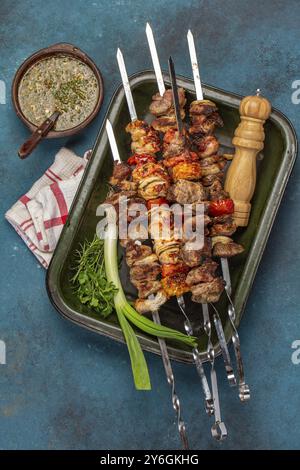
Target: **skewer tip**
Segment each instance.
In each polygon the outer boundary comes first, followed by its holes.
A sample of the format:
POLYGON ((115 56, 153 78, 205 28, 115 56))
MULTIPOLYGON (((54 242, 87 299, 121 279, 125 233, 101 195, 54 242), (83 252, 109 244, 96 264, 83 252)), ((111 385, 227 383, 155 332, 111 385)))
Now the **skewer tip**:
POLYGON ((193 37, 193 35, 190 29, 189 28, 187 35, 187 37, 193 37))
POLYGON ((122 53, 119 47, 117 50, 117 57, 120 56, 122 56, 122 53))
POLYGON ((146 31, 151 31, 152 29, 148 21, 146 24, 146 31))

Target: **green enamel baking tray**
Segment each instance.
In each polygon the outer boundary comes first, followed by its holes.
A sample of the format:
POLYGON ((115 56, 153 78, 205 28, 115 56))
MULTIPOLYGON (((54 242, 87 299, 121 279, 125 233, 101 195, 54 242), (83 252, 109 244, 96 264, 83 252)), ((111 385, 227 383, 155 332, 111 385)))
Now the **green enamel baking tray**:
MULTIPOLYGON (((121 156, 125 161, 130 150, 130 137, 124 130, 130 119, 123 89, 120 85, 113 97, 95 143, 91 159, 75 198, 68 220, 63 231, 48 271, 46 280, 48 293, 53 304, 63 317, 81 326, 119 341, 125 341, 115 315, 103 319, 78 301, 70 285, 71 269, 74 264, 74 253, 85 239, 90 239, 94 236, 99 219, 96 215, 96 209, 105 198, 108 189, 106 183, 112 172, 112 160, 105 129, 105 119, 109 118, 114 128, 121 156)), ((244 253, 230 260, 230 268, 233 292, 233 298, 236 309, 236 325, 240 323, 257 269, 265 247, 281 200, 297 155, 297 141, 293 127, 286 117, 274 108, 271 115, 265 126, 265 146, 257 161, 257 182, 255 194, 252 201, 252 210, 249 224, 246 229, 239 229, 235 236, 236 241, 242 243, 245 248, 244 253)), ((242 97, 204 84, 205 97, 216 102, 225 124, 216 134, 221 143, 223 150, 229 153, 233 152, 231 140, 239 121, 238 107, 242 97)), ((150 122, 151 118, 148 109, 152 96, 157 90, 154 72, 144 71, 129 77, 139 118, 150 122)), ((206 361, 206 338, 203 331, 201 305, 192 303, 187 295, 187 309, 195 334, 198 338, 202 359, 206 361)), ((160 310, 162 324, 184 331, 183 318, 179 312, 176 302, 170 300, 160 310)), ((179 344, 169 342, 169 356, 178 361, 193 362, 191 351, 179 344)), ((230 340, 232 332, 227 313, 227 302, 224 294, 217 305, 223 324, 227 341, 230 340)), ((137 331, 142 348, 160 355, 159 343, 154 338, 137 331)), ((128 298, 135 299, 135 289, 130 285, 127 266, 123 260, 120 270, 121 279, 128 298)), ((178 85, 186 89, 189 102, 195 99, 194 83, 185 77, 178 77, 178 85)), ((213 339, 216 355, 220 352, 216 335, 213 339)), ((169 77, 165 75, 165 84, 170 84, 169 77)))

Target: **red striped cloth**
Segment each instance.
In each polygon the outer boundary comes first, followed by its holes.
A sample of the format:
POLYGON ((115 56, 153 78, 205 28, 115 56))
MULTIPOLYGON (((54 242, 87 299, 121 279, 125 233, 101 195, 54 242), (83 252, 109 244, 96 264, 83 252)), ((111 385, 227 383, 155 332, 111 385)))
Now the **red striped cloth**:
POLYGON ((21 196, 17 202, 6 212, 5 216, 8 221, 15 229, 29 248, 45 268, 47 269, 63 227, 67 219, 70 208, 85 168, 89 152, 86 152, 84 158, 78 157, 71 151, 63 147, 55 157, 54 163, 48 168, 44 174, 32 187, 25 195, 21 196))

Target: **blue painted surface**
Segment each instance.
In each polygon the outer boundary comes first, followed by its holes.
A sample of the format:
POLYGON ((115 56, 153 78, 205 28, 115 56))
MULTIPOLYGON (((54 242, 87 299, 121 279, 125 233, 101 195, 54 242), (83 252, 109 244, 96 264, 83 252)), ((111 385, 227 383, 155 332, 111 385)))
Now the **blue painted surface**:
MULTIPOLYGON (((151 66, 144 31, 146 20, 152 23, 160 50, 161 62, 165 64, 170 53, 175 58, 177 73, 191 76, 185 37, 188 28, 192 28, 197 41, 203 81, 242 94, 249 94, 259 86, 270 100, 292 120, 298 132, 300 106, 291 104, 292 82, 300 77, 299 21, 300 3, 296 0, 264 0, 249 2, 245 0, 173 1, 146 2, 142 1, 54 0, 46 3, 41 0, 2 0, 0 4, 0 77, 7 85, 7 105, 0 105, 0 145, 1 215, 0 219, 1 275, 0 340, 5 340, 7 347, 7 365, 0 365, 0 448, 17 449, 121 449, 165 449, 178 447, 176 428, 167 386, 160 358, 146 353, 153 384, 153 391, 149 393, 136 392, 132 384, 127 351, 124 346, 76 327, 60 318, 50 304, 44 286, 45 273, 14 231, 3 218, 5 212, 50 164, 56 151, 64 144, 79 153, 92 146, 111 94, 120 81, 115 59, 116 47, 122 46, 130 74, 151 66), (101 113, 87 131, 71 139, 43 143, 28 160, 21 162, 17 156, 17 148, 28 134, 22 123, 16 118, 10 101, 9 88, 16 69, 29 54, 45 46, 61 41, 75 43, 93 57, 103 72, 105 83, 105 102, 101 113)), ((299 367, 291 363, 291 342, 300 338, 299 291, 300 196, 299 183, 300 170, 298 161, 289 183, 254 284, 240 330, 248 380, 252 387, 252 401, 244 407, 226 383, 222 364, 218 361, 223 415, 229 430, 229 439, 220 445, 210 439, 209 420, 205 416, 197 377, 192 367, 173 364, 192 448, 213 449, 292 449, 299 448, 300 430, 299 367)))

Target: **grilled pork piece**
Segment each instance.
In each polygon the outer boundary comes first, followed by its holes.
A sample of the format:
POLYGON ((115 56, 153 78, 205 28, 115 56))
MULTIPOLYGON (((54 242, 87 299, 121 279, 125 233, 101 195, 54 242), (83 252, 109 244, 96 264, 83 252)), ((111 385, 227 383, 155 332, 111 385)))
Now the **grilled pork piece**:
POLYGON ((192 301, 199 303, 213 303, 218 301, 224 289, 225 283, 222 278, 218 277, 209 282, 201 283, 191 287, 192 297, 192 301))
POLYGON ((213 256, 217 257, 228 258, 235 256, 243 252, 244 250, 243 246, 239 244, 234 242, 230 239, 231 241, 227 243, 217 242, 214 244, 213 249, 213 256))
POLYGON ((156 255, 151 253, 150 255, 142 259, 136 261, 133 265, 130 270, 130 274, 131 282, 145 280, 156 280, 161 272, 161 268, 156 255))
POLYGON ((141 299, 145 299, 152 294, 156 294, 162 288, 161 285, 161 281, 157 280, 152 280, 150 281, 146 280, 138 281, 132 280, 131 282, 134 284, 138 291, 138 297, 141 299))
POLYGON ((230 223, 226 223, 214 224, 210 229, 210 235, 211 237, 218 236, 227 236, 229 237, 235 233, 237 229, 236 225, 232 222, 230 223))
POLYGON ((220 171, 219 173, 214 174, 210 174, 206 176, 205 176, 201 179, 201 183, 206 187, 212 185, 213 182, 217 181, 222 182, 224 178, 224 173, 220 171))
POLYGON ((190 110, 191 126, 189 130, 190 134, 196 134, 211 135, 214 131, 216 126, 223 126, 223 122, 219 114, 218 115, 216 104, 208 100, 199 100, 191 103, 190 110))
MULTIPOLYGON (((172 90, 168 88, 164 93, 162 97, 158 92, 152 98, 152 102, 150 105, 149 109, 151 113, 156 116, 160 116, 167 115, 174 112, 173 109, 173 97, 172 90)), ((179 105, 181 109, 186 105, 185 90, 182 88, 178 88, 178 93, 179 105)))
POLYGON ((204 244, 202 248, 198 250, 194 250, 189 248, 188 244, 186 244, 182 247, 181 252, 181 257, 185 264, 189 266, 190 267, 195 267, 200 265, 201 264, 204 257, 211 257, 212 255, 212 249, 211 240, 209 237, 205 237, 204 240, 204 244))
POLYGON ((152 250, 150 246, 137 244, 132 241, 127 244, 126 249, 126 261, 128 266, 131 267, 135 262, 147 257, 152 254, 152 250))
POLYGON ((215 275, 215 273, 218 267, 218 263, 208 258, 199 266, 195 268, 190 271, 189 272, 186 278, 186 282, 189 286, 198 284, 198 283, 202 282, 207 283, 205 282, 210 282, 214 279, 215 275))
POLYGON ((130 176, 131 172, 130 168, 127 164, 122 162, 120 163, 114 162, 113 174, 108 182, 112 185, 116 185, 125 180, 130 176))
POLYGON ((176 202, 180 204, 185 204, 200 203, 206 199, 206 192, 201 183, 188 181, 183 179, 179 179, 178 181, 169 188, 167 196, 168 200, 176 202))
POLYGON ((208 189, 211 201, 212 200, 220 200, 229 198, 229 194, 224 190, 221 182, 217 179, 210 185, 210 186, 208 189))
POLYGON ((164 158, 169 158, 170 156, 179 155, 186 149, 186 137, 184 134, 180 133, 176 130, 172 129, 169 129, 165 134, 163 140, 163 150, 164 158))
POLYGON ((205 158, 217 153, 219 149, 219 143, 217 139, 212 135, 205 136, 199 135, 193 135, 193 143, 197 148, 198 152, 198 156, 201 158, 205 158))
POLYGON ((157 292, 157 293, 154 298, 155 299, 137 299, 135 302, 135 307, 138 312, 142 314, 144 313, 156 311, 167 301, 167 297, 163 289, 162 289, 157 292))

